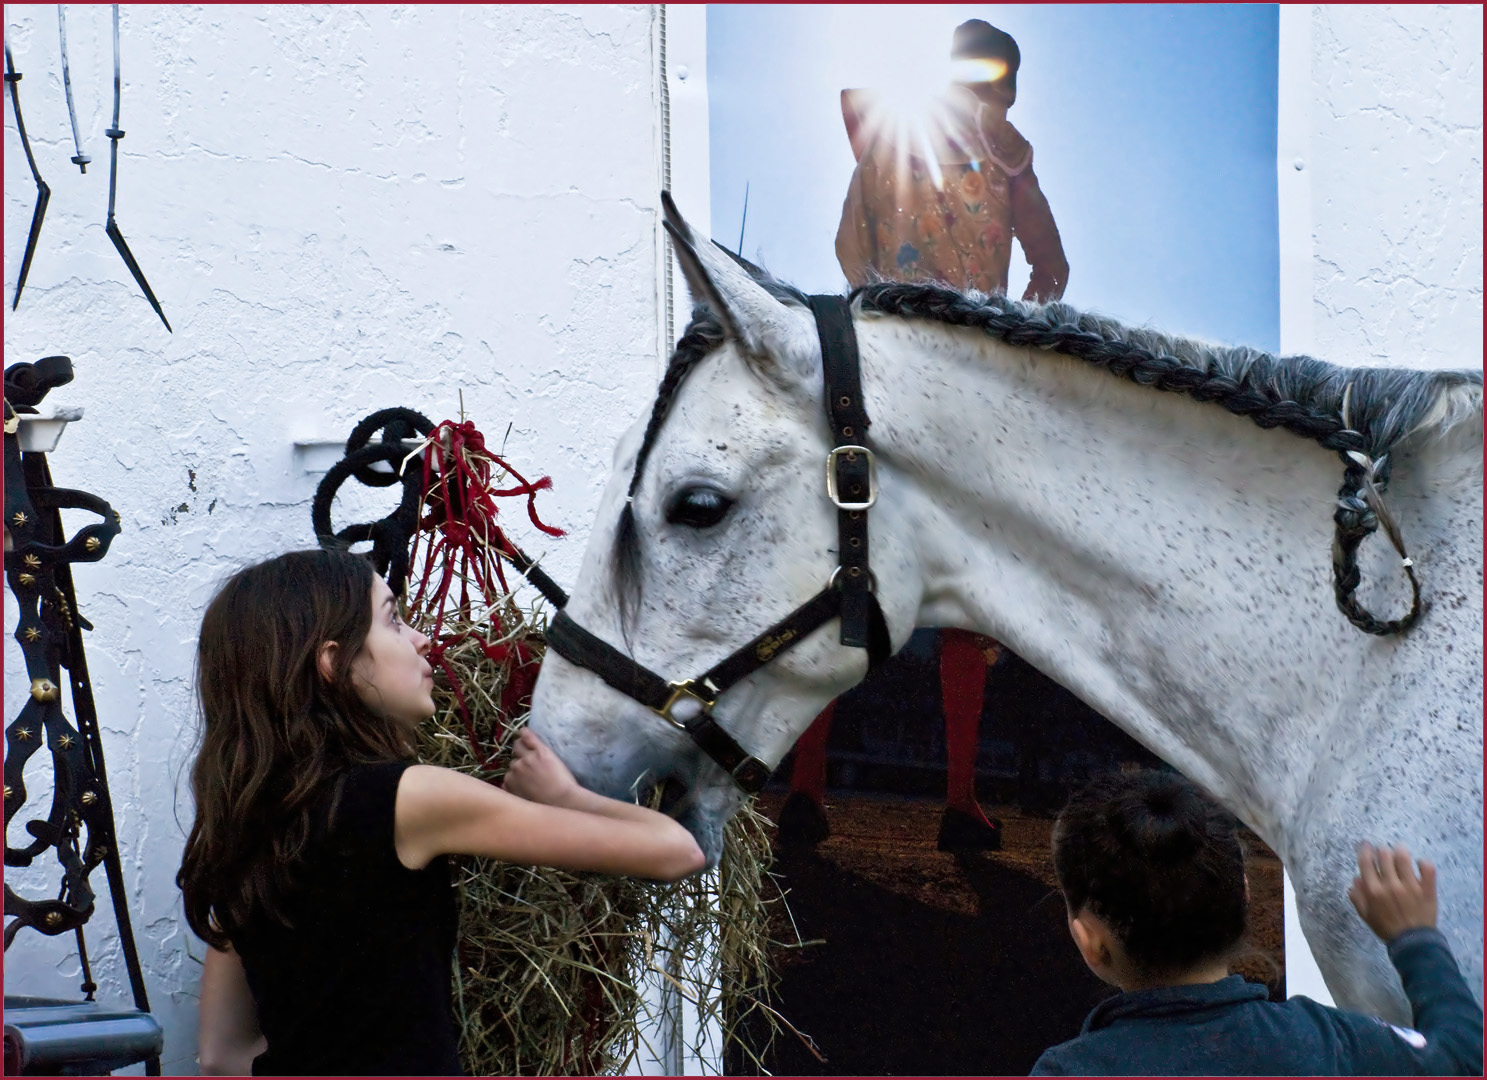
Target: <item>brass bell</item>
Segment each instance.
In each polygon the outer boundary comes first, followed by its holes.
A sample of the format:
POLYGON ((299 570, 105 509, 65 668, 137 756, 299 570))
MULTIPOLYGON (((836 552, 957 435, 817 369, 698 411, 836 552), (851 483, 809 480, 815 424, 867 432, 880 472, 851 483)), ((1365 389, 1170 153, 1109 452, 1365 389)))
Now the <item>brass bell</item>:
POLYGON ((31 695, 36 701, 45 703, 59 700, 59 688, 48 679, 44 678, 33 679, 31 686, 31 695))

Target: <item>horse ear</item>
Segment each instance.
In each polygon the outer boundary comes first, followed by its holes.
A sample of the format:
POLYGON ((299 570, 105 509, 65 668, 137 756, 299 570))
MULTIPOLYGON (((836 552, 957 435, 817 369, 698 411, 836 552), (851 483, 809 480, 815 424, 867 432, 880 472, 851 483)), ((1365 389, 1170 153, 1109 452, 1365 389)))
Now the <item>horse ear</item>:
POLYGON ((710 240, 699 242, 675 206, 669 192, 662 191, 664 225, 671 238, 694 302, 706 304, 720 320, 727 338, 736 343, 754 369, 777 381, 793 381, 811 376, 818 359, 809 317, 772 296, 724 250, 710 240))

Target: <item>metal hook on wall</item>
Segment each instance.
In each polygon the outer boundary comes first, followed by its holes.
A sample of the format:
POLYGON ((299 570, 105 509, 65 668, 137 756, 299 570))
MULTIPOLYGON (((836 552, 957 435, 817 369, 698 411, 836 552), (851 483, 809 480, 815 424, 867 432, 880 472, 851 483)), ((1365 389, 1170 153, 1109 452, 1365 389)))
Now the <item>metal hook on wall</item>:
POLYGON ((30 269, 51 193, 51 189, 41 177, 25 129, 18 98, 18 83, 22 77, 15 69, 11 50, 8 41, 5 45, 5 68, 4 81, 9 88, 17 127, 31 172, 37 187, 38 194, 13 300, 13 311, 16 308, 30 269))
POLYGON ((126 132, 119 128, 121 90, 119 28, 119 7, 116 3, 112 7, 114 70, 114 98, 112 126, 104 132, 111 141, 109 199, 105 230, 152 307, 168 331, 173 332, 160 304, 128 246, 115 220, 118 144, 126 132))
POLYGON ((86 175, 86 165, 91 161, 91 157, 83 153, 77 120, 70 76, 70 68, 67 44, 64 5, 57 4, 58 16, 61 65, 65 94, 76 152, 75 156, 71 159, 73 163, 78 165, 82 173, 86 175))

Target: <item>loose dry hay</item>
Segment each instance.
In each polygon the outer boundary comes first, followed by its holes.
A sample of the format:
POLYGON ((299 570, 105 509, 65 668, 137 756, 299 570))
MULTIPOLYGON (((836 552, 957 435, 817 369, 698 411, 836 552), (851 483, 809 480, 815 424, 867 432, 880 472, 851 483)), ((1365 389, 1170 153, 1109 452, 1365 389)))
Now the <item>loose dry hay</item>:
MULTIPOLYGON (((751 801, 728 826, 718 873, 671 884, 505 864, 486 858, 461 859, 457 871, 460 914, 455 996, 464 1062, 474 1075, 591 1075, 623 1072, 641 1049, 642 979, 652 971, 677 989, 705 1020, 691 1050, 706 1062, 721 1048, 697 1046, 710 1027, 762 1073, 766 1049, 783 1027, 795 1031, 768 1003, 777 979, 768 962, 770 908, 785 901, 768 870, 771 860, 767 825, 751 801)), ((513 647, 501 661, 493 660, 474 638, 496 626, 515 628, 487 645, 523 643, 533 664, 541 661, 545 616, 538 607, 523 612, 507 594, 493 611, 447 610, 439 638, 473 635, 448 647, 443 656, 460 682, 471 723, 484 753, 496 751, 488 765, 478 759, 448 680, 441 677, 435 692, 437 714, 421 735, 421 759, 497 782, 505 773, 511 741, 527 717, 505 718, 499 702, 519 660, 513 647)), ((434 629, 430 613, 412 612, 409 617, 427 633, 434 629)), ((645 1047, 649 1055, 664 1060, 660 1047, 645 1047)))

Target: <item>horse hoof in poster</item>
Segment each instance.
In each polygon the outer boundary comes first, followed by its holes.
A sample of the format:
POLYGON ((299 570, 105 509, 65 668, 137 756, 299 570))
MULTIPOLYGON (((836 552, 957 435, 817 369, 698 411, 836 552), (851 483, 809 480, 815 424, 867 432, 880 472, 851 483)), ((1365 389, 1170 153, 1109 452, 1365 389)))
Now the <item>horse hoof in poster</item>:
POLYGON ((943 813, 937 840, 937 849, 944 852, 963 851, 1000 851, 1002 847, 1002 824, 998 819, 978 817, 948 806, 943 813))
POLYGON ((780 812, 778 839, 781 846, 796 847, 813 847, 830 837, 830 827, 823 807, 814 799, 802 792, 791 792, 780 812))

